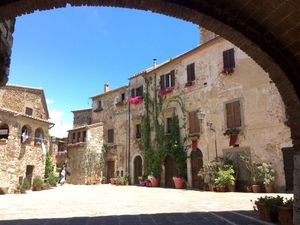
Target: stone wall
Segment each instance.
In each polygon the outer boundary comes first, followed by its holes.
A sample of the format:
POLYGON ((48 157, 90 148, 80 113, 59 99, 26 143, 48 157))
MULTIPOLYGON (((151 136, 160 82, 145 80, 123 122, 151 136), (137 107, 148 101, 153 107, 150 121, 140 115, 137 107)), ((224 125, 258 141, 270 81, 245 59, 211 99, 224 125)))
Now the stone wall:
POLYGON ((84 109, 86 110, 81 110, 73 111, 74 116, 73 125, 74 128, 82 126, 91 124, 92 110, 93 109, 84 109))

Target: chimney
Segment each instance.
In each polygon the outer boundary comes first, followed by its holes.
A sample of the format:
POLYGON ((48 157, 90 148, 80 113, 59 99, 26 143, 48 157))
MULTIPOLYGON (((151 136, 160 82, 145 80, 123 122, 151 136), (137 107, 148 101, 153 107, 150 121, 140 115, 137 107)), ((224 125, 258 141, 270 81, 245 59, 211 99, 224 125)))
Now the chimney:
POLYGON ((213 39, 218 36, 218 35, 202 27, 199 27, 200 35, 200 43, 203 44, 213 39))
POLYGON ((110 84, 106 83, 104 85, 104 93, 108 92, 109 90, 109 85, 110 84))
POLYGON ((153 61, 153 68, 156 68, 157 63, 157 59, 154 58, 153 61))

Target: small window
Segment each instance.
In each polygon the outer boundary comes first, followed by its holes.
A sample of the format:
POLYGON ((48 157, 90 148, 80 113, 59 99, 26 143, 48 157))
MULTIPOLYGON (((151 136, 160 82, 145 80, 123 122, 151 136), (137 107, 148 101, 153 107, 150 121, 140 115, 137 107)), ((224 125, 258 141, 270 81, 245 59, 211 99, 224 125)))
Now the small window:
POLYGON ((65 146, 63 142, 58 142, 58 152, 63 152, 65 150, 65 146))
POLYGON ((136 91, 136 96, 143 96, 143 86, 141 86, 137 88, 136 91))
POLYGON ((135 97, 135 89, 131 89, 131 97, 135 97))
POLYGON ((33 115, 33 109, 28 107, 26 107, 25 114, 31 116, 33 115))
POLYGON ((235 63, 234 48, 224 51, 223 52, 223 62, 224 70, 231 70, 235 68, 235 63))
POLYGON ((97 109, 102 109, 102 102, 103 101, 99 100, 97 102, 97 109))
POLYGON ((122 93, 121 96, 121 100, 122 102, 125 101, 125 93, 122 93))
POLYGON ((136 137, 137 139, 141 138, 141 126, 142 125, 138 124, 136 126, 136 137))
POLYGON ((188 67, 186 67, 187 73, 187 83, 190 83, 194 81, 195 79, 195 64, 193 63, 186 66, 188 67))
POLYGON ((29 138, 31 134, 30 129, 28 126, 23 126, 21 130, 21 143, 30 143, 30 138, 29 138))
POLYGON ((2 124, 0 127, 0 140, 3 139, 8 139, 9 133, 9 128, 7 124, 2 124))
POLYGON ((108 132, 108 143, 114 143, 114 129, 109 129, 108 132))
POLYGON ((199 133, 200 131, 200 124, 197 114, 198 111, 192 111, 194 112, 189 112, 189 132, 190 134, 199 133))
POLYGON ((241 127, 242 125, 241 120, 241 116, 240 101, 233 101, 235 102, 227 103, 226 106, 226 118, 227 128, 234 128, 241 127))
POLYGON ((170 73, 163 75, 160 76, 160 82, 161 90, 163 90, 167 88, 174 87, 175 85, 175 70, 172 70, 170 73))
POLYGON ((81 132, 78 132, 77 135, 77 142, 80 142, 81 134, 81 132))
POLYGON ((83 131, 83 142, 86 142, 86 131, 83 131))
POLYGON ((72 143, 75 143, 76 137, 76 133, 73 133, 72 136, 72 143))
POLYGON ((41 145, 44 140, 44 133, 42 129, 41 128, 37 128, 35 132, 34 146, 35 145, 41 145))
POLYGON ((166 133, 169 134, 171 133, 172 129, 172 118, 167 118, 166 121, 166 133))

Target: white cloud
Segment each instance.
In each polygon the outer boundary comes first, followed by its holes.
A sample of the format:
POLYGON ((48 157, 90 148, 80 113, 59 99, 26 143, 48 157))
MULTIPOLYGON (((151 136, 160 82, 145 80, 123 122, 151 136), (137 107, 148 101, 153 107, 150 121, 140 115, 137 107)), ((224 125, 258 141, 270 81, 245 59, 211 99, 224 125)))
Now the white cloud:
POLYGON ((54 100, 50 99, 46 99, 47 104, 53 104, 54 102, 54 100))
POLYGON ((54 127, 50 129, 50 132, 51 136, 54 136, 62 138, 63 137, 67 137, 67 130, 68 130, 72 128, 72 124, 71 124, 64 122, 64 115, 65 113, 61 111, 57 110, 50 110, 50 117, 51 122, 55 123, 55 125, 54 127))

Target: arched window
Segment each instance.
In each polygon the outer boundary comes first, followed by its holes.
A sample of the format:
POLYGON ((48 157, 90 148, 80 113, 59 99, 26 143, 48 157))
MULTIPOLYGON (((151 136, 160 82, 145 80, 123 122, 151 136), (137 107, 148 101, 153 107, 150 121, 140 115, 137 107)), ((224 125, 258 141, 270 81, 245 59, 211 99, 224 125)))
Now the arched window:
POLYGON ((26 144, 30 143, 30 139, 31 131, 30 127, 28 125, 24 125, 22 128, 21 133, 21 143, 28 143, 26 144))
POLYGON ((0 127, 0 140, 3 139, 8 139, 9 133, 9 128, 7 124, 1 124, 0 127))
POLYGON ((44 143, 44 133, 42 129, 41 128, 37 128, 35 132, 35 136, 34 143, 36 145, 41 145, 42 143, 43 141, 44 143))

